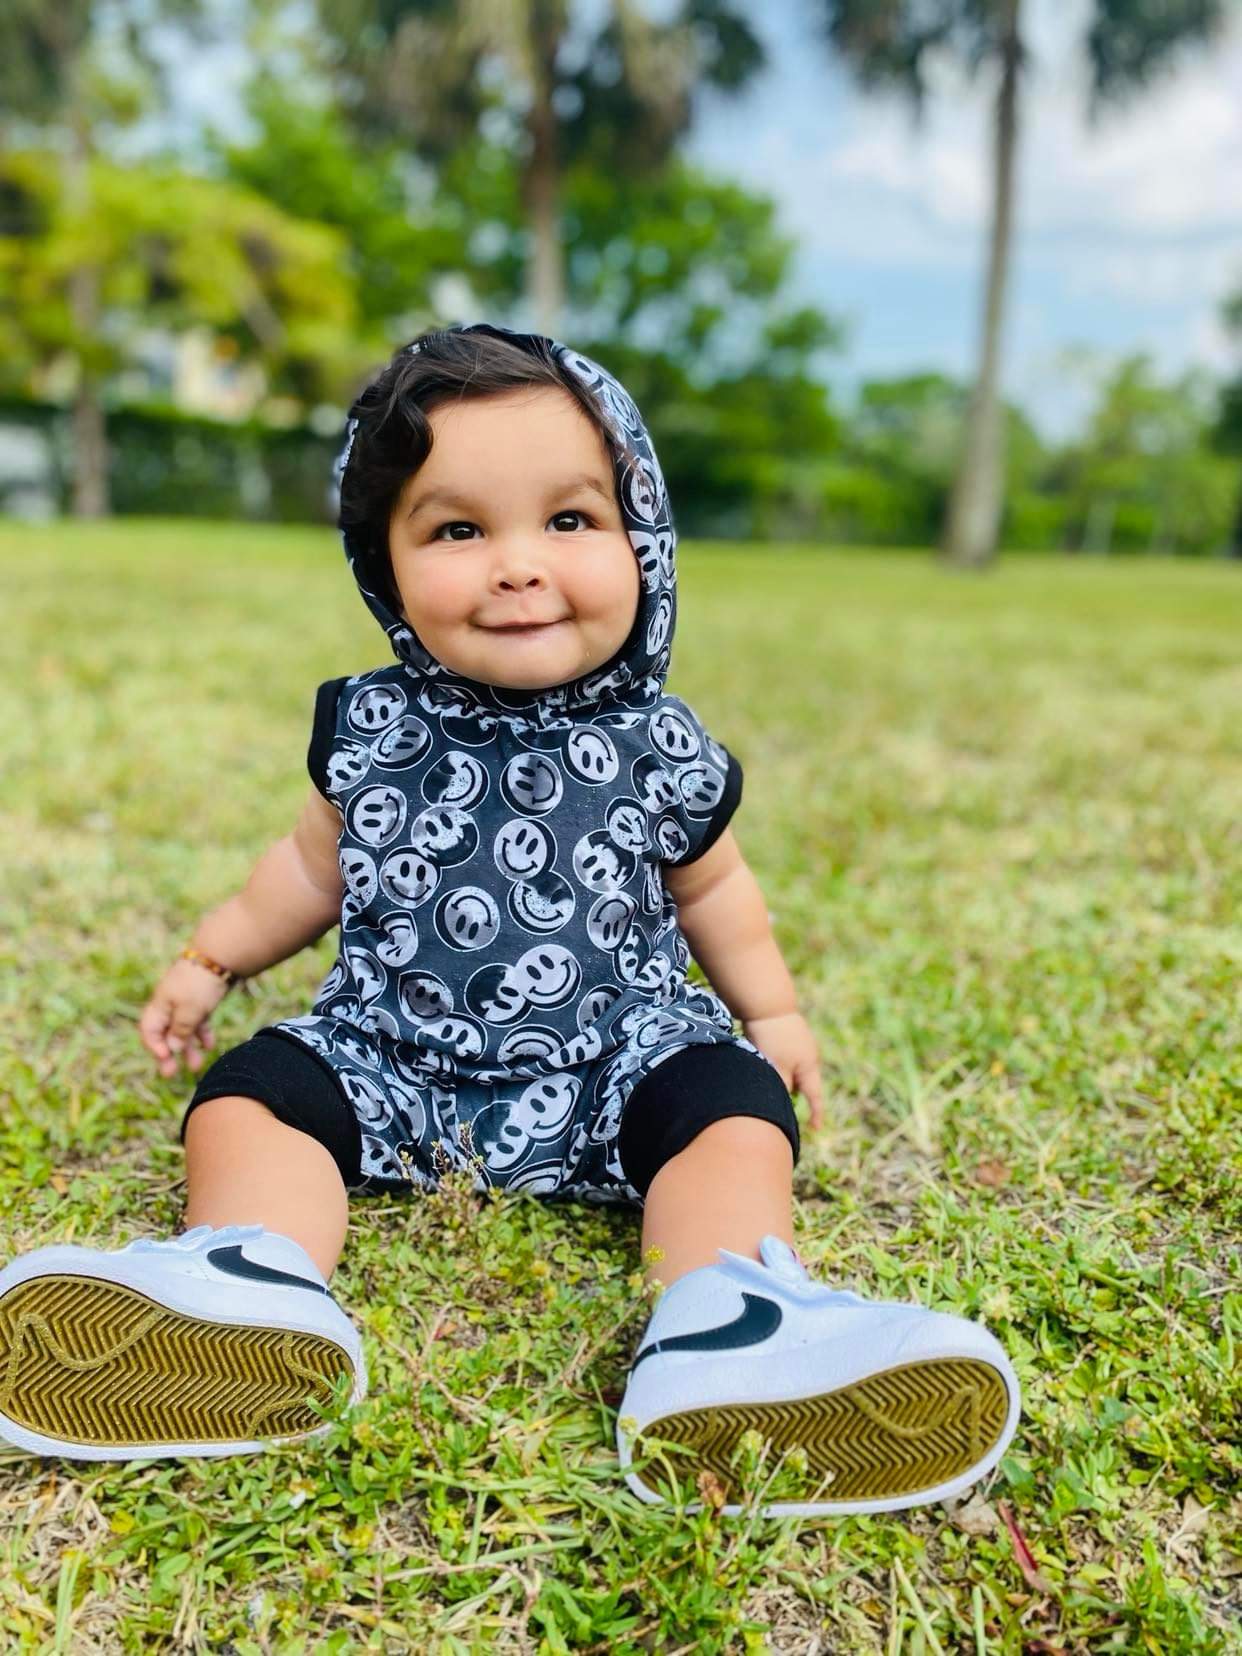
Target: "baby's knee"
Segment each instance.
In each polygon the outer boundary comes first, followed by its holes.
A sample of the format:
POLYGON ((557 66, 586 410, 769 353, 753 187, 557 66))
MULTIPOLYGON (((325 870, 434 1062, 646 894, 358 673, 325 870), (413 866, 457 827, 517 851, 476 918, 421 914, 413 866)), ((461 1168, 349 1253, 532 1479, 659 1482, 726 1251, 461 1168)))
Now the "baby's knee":
POLYGON ((243 1095, 222 1095, 197 1103, 185 1118, 183 1138, 188 1149, 192 1139, 204 1140, 208 1137, 217 1142, 222 1139, 249 1138, 267 1121, 276 1122, 278 1118, 268 1105, 259 1100, 243 1095))
POLYGON ((728 1155, 775 1162, 792 1161, 792 1148, 785 1132, 770 1119, 740 1114, 717 1118, 697 1135, 698 1140, 709 1143, 712 1149, 728 1155))

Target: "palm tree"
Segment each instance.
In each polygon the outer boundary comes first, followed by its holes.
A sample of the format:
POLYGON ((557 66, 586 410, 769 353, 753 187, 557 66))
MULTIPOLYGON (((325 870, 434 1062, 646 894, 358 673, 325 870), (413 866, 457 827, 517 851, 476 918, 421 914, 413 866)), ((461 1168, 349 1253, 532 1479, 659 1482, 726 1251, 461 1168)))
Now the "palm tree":
MULTIPOLYGON (((908 95, 917 119, 926 101, 928 63, 937 55, 949 55, 973 75, 986 69, 995 76, 992 161, 992 205, 979 360, 943 531, 942 553, 950 564, 983 567, 995 557, 1002 507, 1003 444, 999 388, 1002 329, 1012 236, 1015 155, 1018 141, 1020 93, 1027 56, 1022 39, 1022 0, 810 0, 827 40, 850 64, 864 88, 895 87, 908 95)), ((1120 103, 1149 84, 1191 44, 1204 45, 1218 37, 1227 13, 1236 10, 1237 0, 1095 0, 1082 44, 1091 70, 1089 113, 1096 120, 1107 102, 1120 103)))
POLYGON ((654 23, 633 0, 611 0, 603 24, 586 46, 574 39, 570 0, 354 0, 318 0, 319 18, 333 49, 329 68, 343 107, 361 133, 378 136, 404 135, 424 161, 440 162, 475 134, 482 120, 507 131, 520 155, 522 202, 532 238, 526 290, 537 327, 552 334, 560 325, 566 289, 560 215, 561 180, 566 167, 583 158, 637 175, 662 165, 692 120, 693 93, 703 84, 735 92, 764 64, 764 49, 742 14, 732 12, 727 0, 685 0, 672 21, 654 23))

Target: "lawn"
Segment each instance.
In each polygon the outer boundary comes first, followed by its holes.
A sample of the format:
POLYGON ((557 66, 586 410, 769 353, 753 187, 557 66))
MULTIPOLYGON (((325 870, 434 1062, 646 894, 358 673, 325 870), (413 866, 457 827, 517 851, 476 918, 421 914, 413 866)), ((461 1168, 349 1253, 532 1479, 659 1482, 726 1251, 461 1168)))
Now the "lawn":
MULTIPOLYGON (((365 1335, 372 1394, 318 1443, 257 1457, 90 1467, 0 1450, 0 1647, 7 1651, 543 1652, 1228 1652, 1242 1597, 1238 1488, 1239 901, 1242 889, 1242 568, 1217 563, 1012 557, 988 577, 948 576, 922 555, 684 546, 671 685, 743 761, 747 786, 734 831, 760 882, 822 1051, 829 1125, 805 1143, 796 1175, 798 1246, 816 1275, 837 1285, 984 1318, 1010 1351, 1024 1388, 1024 1415, 1010 1452, 968 1504, 888 1516, 780 1521, 641 1508, 618 1478, 611 1434, 626 1363, 646 1315, 636 1213, 448 1187, 438 1197, 358 1199, 334 1289, 365 1335)), ((98 526, 0 524, 6 655, 0 735, 0 1259, 61 1238, 107 1247, 179 1228, 185 1188, 177 1127, 191 1081, 161 1079, 134 1028, 150 989, 201 913, 240 886, 259 851, 291 827, 309 784, 304 759, 316 684, 391 659, 328 531, 134 520, 98 526)), ((308 1005, 335 952, 335 933, 220 1005, 217 1051, 308 1005)), ((754 1448, 736 1470, 741 1500, 782 1475, 754 1448)))

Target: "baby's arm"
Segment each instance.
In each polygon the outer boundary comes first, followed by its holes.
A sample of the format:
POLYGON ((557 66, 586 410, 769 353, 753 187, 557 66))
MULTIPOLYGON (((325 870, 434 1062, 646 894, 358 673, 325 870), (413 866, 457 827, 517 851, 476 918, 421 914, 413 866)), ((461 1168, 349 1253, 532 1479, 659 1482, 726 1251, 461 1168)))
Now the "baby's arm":
POLYGON ((244 977, 254 976, 318 939, 339 917, 344 888, 336 850, 341 823, 337 809, 312 786, 294 830, 271 845, 257 861, 243 889, 201 920, 192 940, 193 945, 244 977))
POLYGON ((726 828, 709 850, 686 867, 665 866, 664 880, 677 905, 679 925, 693 954, 716 991, 742 1023, 747 1037, 774 1063, 790 1091, 800 1090, 809 1105, 813 1128, 822 1122, 822 1089, 813 1034, 798 1010, 796 988, 773 935, 762 890, 742 855, 731 828, 726 828))
MULTIPOLYGON (((203 918, 190 941, 206 955, 244 977, 252 977, 311 943, 338 921, 344 889, 336 852, 341 819, 335 808, 313 787, 294 829, 263 852, 242 890, 203 918)), ((199 1042, 205 1050, 213 1044, 207 1020, 226 991, 225 981, 191 960, 178 959, 168 968, 139 1019, 139 1036, 167 1077, 176 1070, 176 1054, 183 1052, 188 1068, 197 1069, 199 1042)))

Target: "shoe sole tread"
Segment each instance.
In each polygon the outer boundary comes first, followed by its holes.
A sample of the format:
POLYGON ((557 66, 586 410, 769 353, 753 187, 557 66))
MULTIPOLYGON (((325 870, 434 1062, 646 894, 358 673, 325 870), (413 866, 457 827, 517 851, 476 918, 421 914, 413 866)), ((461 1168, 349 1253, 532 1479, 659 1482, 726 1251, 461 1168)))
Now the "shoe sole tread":
MULTIPOLYGON (((642 1435, 690 1452, 686 1459, 674 1458, 676 1474, 684 1483, 684 1467, 710 1470, 726 1487, 737 1477, 730 1458, 744 1433, 754 1428, 779 1456, 798 1446, 807 1453, 805 1492, 782 1493, 781 1501, 853 1501, 908 1497, 956 1479, 985 1460, 1002 1436, 1009 1411, 1009 1391, 999 1370, 979 1359, 926 1359, 900 1365, 844 1387, 791 1400, 706 1406, 667 1414, 643 1426, 642 1435)), ((640 1481, 663 1499, 672 1491, 656 1460, 644 1466, 640 1481)))
POLYGON ((26 1279, 0 1298, 0 1411, 17 1425, 50 1438, 100 1449, 178 1443, 211 1445, 299 1435, 325 1425, 307 1402, 308 1394, 322 1407, 331 1401, 337 1376, 353 1372, 349 1353, 326 1336, 268 1325, 227 1323, 174 1310, 131 1286, 92 1276, 57 1273, 26 1279))

